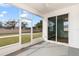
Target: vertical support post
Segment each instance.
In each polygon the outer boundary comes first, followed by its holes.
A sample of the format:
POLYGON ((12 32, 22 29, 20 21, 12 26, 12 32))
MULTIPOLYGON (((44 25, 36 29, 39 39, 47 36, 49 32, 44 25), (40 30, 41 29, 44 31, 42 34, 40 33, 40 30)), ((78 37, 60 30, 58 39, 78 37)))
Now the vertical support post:
POLYGON ((33 26, 32 21, 32 19, 30 23, 31 23, 31 43, 32 45, 33 35, 33 29, 32 24, 33 26))
POLYGON ((21 18, 19 21, 19 44, 21 45, 22 40, 21 39, 21 33, 22 35, 21 30, 21 18))
POLYGON ((56 17, 56 43, 57 41, 57 15, 56 17))

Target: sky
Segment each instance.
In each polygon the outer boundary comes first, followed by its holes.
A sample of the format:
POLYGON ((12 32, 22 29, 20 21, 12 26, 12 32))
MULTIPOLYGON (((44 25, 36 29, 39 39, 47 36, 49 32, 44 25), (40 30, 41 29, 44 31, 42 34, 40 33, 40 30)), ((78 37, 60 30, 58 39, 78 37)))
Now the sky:
MULTIPOLYGON (((6 23, 4 22, 12 20, 18 21, 18 20, 23 17, 27 18, 27 19, 32 21, 33 23, 32 24, 33 26, 39 22, 39 21, 43 19, 41 17, 34 14, 30 12, 29 12, 17 7, 10 4, 0 4, 0 22, 6 23)), ((29 28, 31 26, 29 22, 28 24, 29 28)))

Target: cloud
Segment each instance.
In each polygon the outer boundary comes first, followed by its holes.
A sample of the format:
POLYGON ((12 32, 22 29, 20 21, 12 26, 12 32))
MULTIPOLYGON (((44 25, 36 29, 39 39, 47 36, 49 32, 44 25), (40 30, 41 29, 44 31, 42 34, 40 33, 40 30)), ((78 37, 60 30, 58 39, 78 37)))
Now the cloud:
POLYGON ((3 11, 0 13, 0 17, 4 17, 5 14, 7 14, 7 11, 3 11))
POLYGON ((1 14, 0 13, 0 17, 3 17, 5 15, 1 14))
POLYGON ((26 19, 22 19, 21 22, 27 23, 26 22, 30 23, 31 21, 26 19))
POLYGON ((5 14, 7 13, 7 11, 3 11, 0 13, 5 14))
POLYGON ((21 14, 20 17, 27 17, 28 14, 21 14))

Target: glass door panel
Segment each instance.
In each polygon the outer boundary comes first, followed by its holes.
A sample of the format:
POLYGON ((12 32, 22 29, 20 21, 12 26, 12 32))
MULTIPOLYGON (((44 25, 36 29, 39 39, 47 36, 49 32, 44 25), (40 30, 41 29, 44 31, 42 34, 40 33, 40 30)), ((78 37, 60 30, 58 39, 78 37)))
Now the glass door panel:
POLYGON ((57 16, 57 41, 59 42, 68 43, 68 14, 64 14, 64 15, 57 16))
POLYGON ((56 17, 50 17, 52 18, 48 18, 48 40, 51 40, 56 41, 56 17))

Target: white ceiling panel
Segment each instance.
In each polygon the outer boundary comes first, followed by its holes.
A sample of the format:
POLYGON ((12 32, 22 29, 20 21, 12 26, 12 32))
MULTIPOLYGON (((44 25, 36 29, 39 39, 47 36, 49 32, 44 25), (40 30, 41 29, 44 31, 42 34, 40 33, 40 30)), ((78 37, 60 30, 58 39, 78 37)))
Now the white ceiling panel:
POLYGON ((59 9, 63 8, 77 4, 75 3, 27 3, 24 5, 26 5, 34 9, 43 14, 53 11, 59 9))

